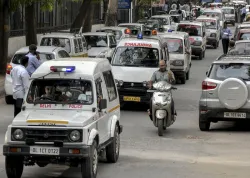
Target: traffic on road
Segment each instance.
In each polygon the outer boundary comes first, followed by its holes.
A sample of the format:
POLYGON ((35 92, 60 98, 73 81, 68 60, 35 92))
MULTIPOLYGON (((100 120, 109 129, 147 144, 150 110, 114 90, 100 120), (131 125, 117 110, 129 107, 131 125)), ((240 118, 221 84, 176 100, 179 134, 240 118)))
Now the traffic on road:
POLYGON ((248 178, 250 162, 249 124, 250 114, 250 72, 250 28, 245 3, 207 3, 201 6, 186 7, 175 4, 167 13, 142 19, 136 23, 122 23, 117 26, 109 26, 101 28, 95 32, 73 33, 63 31, 43 34, 37 46, 32 44, 17 51, 6 68, 5 85, 5 98, 0 98, 0 111, 2 115, 0 122, 0 136, 3 148, 0 160, 0 178, 95 178, 128 177, 135 178, 140 177, 149 178, 160 177, 183 178, 212 178, 248 178), (236 17, 237 7, 241 10, 240 23, 236 17))

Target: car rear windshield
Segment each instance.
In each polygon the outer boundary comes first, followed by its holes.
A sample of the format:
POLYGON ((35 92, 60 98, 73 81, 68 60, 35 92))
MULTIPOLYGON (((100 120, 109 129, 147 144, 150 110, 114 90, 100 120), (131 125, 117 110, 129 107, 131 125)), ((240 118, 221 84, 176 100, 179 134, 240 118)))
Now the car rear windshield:
MULTIPOLYGON (((41 62, 46 62, 44 61, 55 59, 55 57, 53 53, 39 53, 40 58, 41 62)), ((12 60, 12 63, 19 64, 20 64, 20 59, 24 56, 28 54, 26 53, 18 53, 20 54, 15 54, 12 60)))
POLYGON ((27 102, 36 104, 40 103, 47 104, 80 104, 89 105, 93 103, 93 95, 91 82, 87 80, 83 80, 77 79, 78 80, 70 79, 37 79, 32 82, 32 83, 27 96, 27 102))
POLYGON ((108 41, 107 36, 97 35, 86 35, 85 38, 87 42, 87 44, 91 46, 92 47, 108 47, 108 41))
POLYGON ((183 24, 179 24, 177 30, 177 31, 186 32, 191 36, 201 36, 201 26, 197 25, 183 24))
POLYGON ((41 41, 40 46, 53 46, 66 48, 64 49, 69 53, 71 52, 71 48, 70 39, 68 38, 51 37, 50 37, 43 37, 41 41))
POLYGON ((222 9, 225 14, 234 14, 234 9, 222 9))
POLYGON ((209 78, 217 80, 224 80, 231 77, 236 78, 241 78, 244 80, 249 80, 250 78, 250 66, 249 64, 237 63, 231 63, 227 64, 213 64, 213 65, 209 74, 209 78))
POLYGON ((139 67, 158 67, 159 61, 159 53, 158 49, 154 48, 136 47, 118 47, 115 52, 114 59, 113 57, 112 64, 114 66, 120 66, 139 67))
POLYGON ((250 40, 250 32, 248 33, 241 33, 240 36, 239 40, 250 40))
POLYGON ((169 54, 170 53, 179 54, 183 54, 183 41, 182 39, 174 38, 164 38, 164 40, 163 41, 167 43, 168 47, 169 54))
POLYGON ((197 19, 197 21, 202 22, 204 22, 206 28, 211 29, 217 29, 217 27, 216 20, 210 19, 197 19))

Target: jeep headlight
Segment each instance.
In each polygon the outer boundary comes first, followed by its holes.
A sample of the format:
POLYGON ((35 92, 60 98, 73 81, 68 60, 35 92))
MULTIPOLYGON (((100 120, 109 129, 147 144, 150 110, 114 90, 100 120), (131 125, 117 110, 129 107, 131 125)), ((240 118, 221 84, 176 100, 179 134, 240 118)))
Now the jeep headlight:
POLYGON ((216 38, 216 33, 212 33, 211 32, 210 37, 212 37, 216 38))
POLYGON ((23 140, 24 138, 24 134, 23 130, 19 129, 15 129, 13 133, 12 134, 12 138, 17 141, 23 140))
POLYGON ((79 141, 81 137, 81 133, 77 130, 73 130, 70 134, 69 136, 70 140, 74 142, 79 141))

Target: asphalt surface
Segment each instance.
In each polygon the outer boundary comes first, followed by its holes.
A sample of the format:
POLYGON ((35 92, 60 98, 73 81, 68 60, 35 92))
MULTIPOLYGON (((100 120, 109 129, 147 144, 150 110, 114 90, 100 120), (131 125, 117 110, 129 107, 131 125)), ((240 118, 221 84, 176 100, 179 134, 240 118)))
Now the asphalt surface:
MULTIPOLYGON (((98 170, 98 178, 110 178, 114 177, 119 178, 153 178, 157 177, 182 178, 250 178, 250 173, 249 169, 250 163, 250 137, 249 133, 250 129, 250 124, 231 122, 220 122, 212 124, 210 132, 201 132, 198 127, 198 105, 201 89, 201 83, 205 76, 205 74, 213 60, 222 53, 221 44, 218 50, 212 49, 207 49, 205 59, 201 60, 193 60, 190 78, 185 85, 177 85, 178 90, 174 92, 174 99, 178 115, 176 121, 165 133, 163 137, 158 137, 157 130, 153 125, 149 119, 146 112, 147 107, 137 104, 126 106, 122 112, 122 123, 124 126, 124 131, 121 138, 121 151, 119 161, 115 164, 100 163, 98 170)), ((80 178, 80 169, 63 166, 50 165, 44 168, 34 167, 25 167, 23 178, 80 178)), ((0 111, 1 115, 0 124, 0 143, 3 143, 4 136, 7 126, 12 120, 13 110, 13 106, 5 105, 3 98, 0 102, 0 111)), ((0 155, 0 178, 6 178, 4 162, 4 157, 0 155)))

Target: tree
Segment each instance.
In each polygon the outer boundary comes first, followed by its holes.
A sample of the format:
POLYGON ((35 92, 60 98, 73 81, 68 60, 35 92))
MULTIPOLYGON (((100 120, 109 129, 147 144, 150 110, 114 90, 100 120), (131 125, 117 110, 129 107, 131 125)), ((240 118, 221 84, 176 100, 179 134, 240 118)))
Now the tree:
POLYGON ((116 26, 117 24, 117 16, 118 4, 118 0, 109 0, 108 10, 107 13, 105 21, 105 25, 108 26, 116 26))

